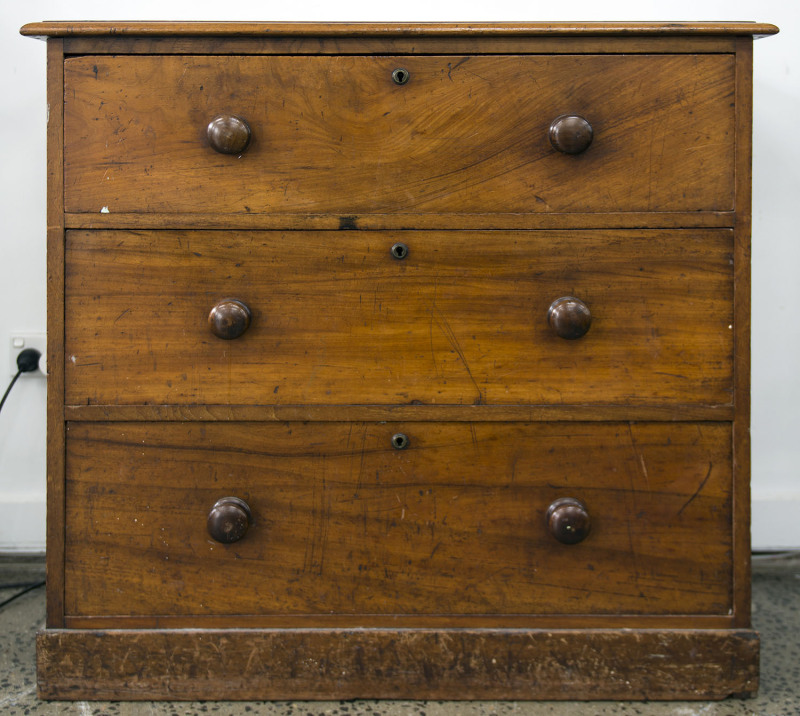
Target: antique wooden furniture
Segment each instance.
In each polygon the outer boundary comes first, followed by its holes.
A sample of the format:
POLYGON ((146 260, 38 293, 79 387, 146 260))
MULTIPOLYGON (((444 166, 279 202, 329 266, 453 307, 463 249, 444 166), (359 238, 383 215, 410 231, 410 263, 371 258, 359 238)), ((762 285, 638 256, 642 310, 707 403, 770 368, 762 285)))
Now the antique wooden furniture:
POLYGON ((523 24, 489 25, 43 23, 23 27, 23 34, 48 37, 49 135, 49 459, 47 628, 39 635, 39 690, 44 698, 204 699, 327 698, 707 699, 757 690, 759 637, 751 630, 749 598, 749 279, 752 38, 778 29, 756 24, 523 24))

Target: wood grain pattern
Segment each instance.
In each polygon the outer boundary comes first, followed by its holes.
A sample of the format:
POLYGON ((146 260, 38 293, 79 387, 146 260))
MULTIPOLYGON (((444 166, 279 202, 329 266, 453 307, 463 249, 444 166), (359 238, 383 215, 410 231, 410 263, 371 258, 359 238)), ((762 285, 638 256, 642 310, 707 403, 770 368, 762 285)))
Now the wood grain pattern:
POLYGON ((750 23, 45 23, 22 27, 22 35, 48 37, 48 625, 37 641, 42 698, 205 699, 391 698, 706 699, 753 693, 758 687, 758 635, 749 629, 749 303, 752 38, 778 32, 773 25, 750 23), (547 531, 546 509, 565 496, 585 504, 592 530, 579 544, 561 544, 547 531), (243 498, 252 510, 246 535, 230 545, 208 535, 208 512, 221 497, 243 498), (547 327, 547 308, 562 295, 584 301, 593 318, 588 334, 562 341, 547 327), (220 113, 243 117, 253 136, 244 154, 221 156, 208 145, 207 123, 220 113), (567 157, 551 147, 547 128, 564 113, 584 116, 595 133, 585 153, 567 157), (218 340, 206 327, 211 306, 235 298, 252 309, 252 325, 235 340, 218 340), (388 253, 395 241, 409 246, 402 262, 388 253), (398 66, 411 72, 402 87, 390 77, 398 66), (397 432, 409 436, 406 450, 392 447, 397 432))
MULTIPOLYGON (((463 615, 441 614, 393 614, 389 617, 379 614, 362 614, 358 616, 358 629, 384 629, 389 621, 393 628, 418 629, 456 629, 479 628, 519 629, 734 629, 734 618, 730 615, 684 614, 616 614, 513 614, 473 614, 463 615)), ((63 626, 70 629, 312 629, 351 628, 355 621, 353 614, 329 614, 213 615, 76 616, 66 615, 63 626)))
POLYGON ((778 32, 778 27, 765 23, 742 22, 589 22, 421 23, 389 23, 239 22, 40 22, 24 25, 20 34, 31 36, 123 36, 127 35, 186 36, 235 36, 240 37, 269 35, 350 37, 355 36, 375 36, 383 38, 398 36, 439 36, 454 35, 460 37, 502 35, 510 36, 607 35, 770 35, 778 32))
POLYGON ((111 232, 67 232, 66 396, 68 404, 433 404, 730 404, 732 381, 731 231, 687 231, 367 233, 111 232), (547 311, 554 298, 577 295, 591 307, 594 325, 583 339, 568 342, 553 334, 547 323, 547 311), (223 297, 243 300, 253 313, 252 325, 240 339, 224 342, 209 334, 206 323, 209 309, 223 297), (404 261, 392 259, 389 248, 400 239, 411 248, 404 261))
POLYGON ((65 60, 65 199, 67 212, 151 212, 426 213, 449 212, 725 211, 733 208, 733 60, 732 55, 546 56, 262 57, 86 56, 65 60), (596 133, 591 149, 579 156, 566 156, 552 148, 547 133, 553 119, 568 112, 586 116, 596 133), (210 120, 222 112, 245 118, 252 131, 250 146, 241 156, 221 156, 209 148, 205 130, 210 120), (412 73, 409 84, 397 87, 390 75, 400 65, 412 73))
POLYGON ((114 54, 245 55, 250 54, 303 55, 448 54, 472 55, 491 54, 580 54, 729 53, 735 52, 736 35, 672 35, 643 37, 632 35, 585 35, 515 36, 511 35, 374 37, 366 36, 315 36, 269 35, 231 38, 223 36, 195 36, 123 35, 107 36, 70 35, 63 37, 67 54, 114 54))
POLYGON ((464 230, 513 230, 633 228, 733 228, 735 213, 731 212, 657 212, 504 214, 442 213, 424 215, 403 213, 385 214, 199 214, 195 213, 123 214, 66 214, 65 219, 67 229, 179 229, 292 230, 403 230, 411 229, 464 230))
POLYGON ((64 356, 64 321, 65 305, 64 282, 64 264, 63 143, 63 40, 51 39, 47 47, 47 99, 48 103, 47 142, 47 361, 48 372, 47 409, 47 521, 46 531, 47 609, 46 621, 48 627, 63 627, 65 494, 64 356))
POLYGON ((577 630, 573 631, 487 630, 428 631, 424 630, 277 630, 218 631, 52 631, 38 635, 40 698, 147 700, 169 694, 171 699, 201 700, 218 698, 221 692, 233 699, 300 699, 405 698, 411 693, 417 699, 537 699, 560 700, 601 699, 661 699, 704 700, 757 691, 759 646, 755 632, 714 630, 577 630))
POLYGON ((67 613, 71 616, 277 614, 352 614, 355 627, 360 614, 727 614, 731 607, 730 535, 731 503, 730 424, 724 423, 633 424, 521 423, 329 423, 69 424, 67 446, 67 613), (549 534, 544 515, 554 498, 575 496, 587 505, 593 520, 592 534, 579 545, 562 545, 549 534), (245 500, 252 511, 252 524, 243 540, 226 546, 209 539, 205 519, 214 502, 227 495, 245 500), (399 431, 409 435, 410 447, 394 450, 390 438, 399 431))
POLYGON ((85 421, 250 421, 320 421, 325 422, 391 420, 471 422, 524 421, 617 421, 623 420, 646 421, 728 421, 734 419, 733 405, 676 404, 667 406, 597 405, 317 405, 188 405, 66 405, 65 410, 66 420, 85 421))
POLYGON ((751 193, 752 171, 751 167, 752 147, 752 41, 741 39, 738 46, 736 83, 737 125, 736 168, 737 178, 737 220, 735 232, 734 257, 735 274, 734 293, 735 346, 734 383, 735 418, 733 424, 734 492, 734 527, 735 547, 734 576, 736 587, 735 612, 738 626, 750 626, 751 575, 750 570, 751 539, 750 530, 750 382, 751 364, 750 359, 751 311, 751 193))

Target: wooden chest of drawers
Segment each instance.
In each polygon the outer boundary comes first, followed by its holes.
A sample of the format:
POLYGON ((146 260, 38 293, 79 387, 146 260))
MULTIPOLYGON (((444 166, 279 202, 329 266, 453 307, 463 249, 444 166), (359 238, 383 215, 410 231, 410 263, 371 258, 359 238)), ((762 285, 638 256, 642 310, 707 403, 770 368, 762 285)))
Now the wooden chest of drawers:
POLYGON ((758 640, 749 615, 749 349, 750 135, 752 38, 778 29, 758 24, 401 25, 44 23, 23 27, 23 34, 48 37, 49 139, 49 354, 48 615, 38 642, 40 694, 45 698, 202 699, 326 698, 707 699, 757 690, 758 640))

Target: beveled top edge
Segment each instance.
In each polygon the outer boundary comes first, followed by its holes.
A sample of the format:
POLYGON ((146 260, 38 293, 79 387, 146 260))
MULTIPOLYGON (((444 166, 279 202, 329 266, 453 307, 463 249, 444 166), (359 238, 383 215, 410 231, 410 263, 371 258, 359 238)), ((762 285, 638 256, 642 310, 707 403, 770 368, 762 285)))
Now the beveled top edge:
POLYGON ((20 29, 21 35, 39 37, 101 36, 117 35, 126 36, 239 36, 391 37, 436 36, 456 35, 463 36, 557 36, 580 35, 749 35, 758 37, 775 34, 780 30, 772 24, 749 22, 531 22, 509 23, 401 23, 233 22, 91 22, 51 21, 26 24, 20 29))

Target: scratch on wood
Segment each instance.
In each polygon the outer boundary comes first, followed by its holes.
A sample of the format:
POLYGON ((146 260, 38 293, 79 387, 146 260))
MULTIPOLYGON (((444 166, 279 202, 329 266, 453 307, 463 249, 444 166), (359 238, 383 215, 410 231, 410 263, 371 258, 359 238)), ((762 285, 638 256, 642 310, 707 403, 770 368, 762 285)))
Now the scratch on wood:
POLYGON ((451 82, 453 81, 451 75, 452 71, 456 69, 470 59, 469 57, 464 57, 458 62, 453 66, 451 62, 447 64, 448 70, 447 74, 448 78, 451 82))
POLYGON ((485 402, 483 392, 479 386, 472 373, 462 348, 452 328, 447 319, 436 304, 434 299, 429 310, 433 319, 435 319, 438 326, 461 361, 470 379, 478 393, 478 396, 474 404, 479 405, 485 402))
POLYGON ((678 512, 679 517, 684 511, 698 496, 706 484, 710 477, 713 467, 713 462, 709 462, 708 470, 704 478, 698 488, 681 508, 678 512))
MULTIPOLYGON (((361 437, 360 456, 354 498, 358 497, 361 491, 363 482, 364 459, 365 457, 368 427, 365 423, 361 437)), ((349 447, 352 430, 352 426, 351 424, 347 442, 349 447)))
POLYGON ((123 310, 121 314, 114 320, 114 324, 115 323, 120 320, 123 316, 131 311, 131 309, 130 308, 123 310))
MULTIPOLYGON (((633 520, 629 518, 626 522, 629 547, 633 563, 634 577, 635 584, 639 586, 640 573, 638 556, 636 550, 636 541, 633 535, 633 520)), ((636 498, 637 492, 632 472, 630 478, 630 488, 629 498, 633 503, 630 514, 635 515, 639 512, 636 503, 636 498)), ((633 434, 632 423, 628 422, 628 429, 634 454, 637 458, 641 458, 638 451, 633 434)))
POLYGON ((642 474, 644 478, 647 489, 650 491, 649 478, 645 461, 643 455, 639 449, 634 436, 631 422, 628 422, 628 430, 632 448, 641 468, 642 474))

